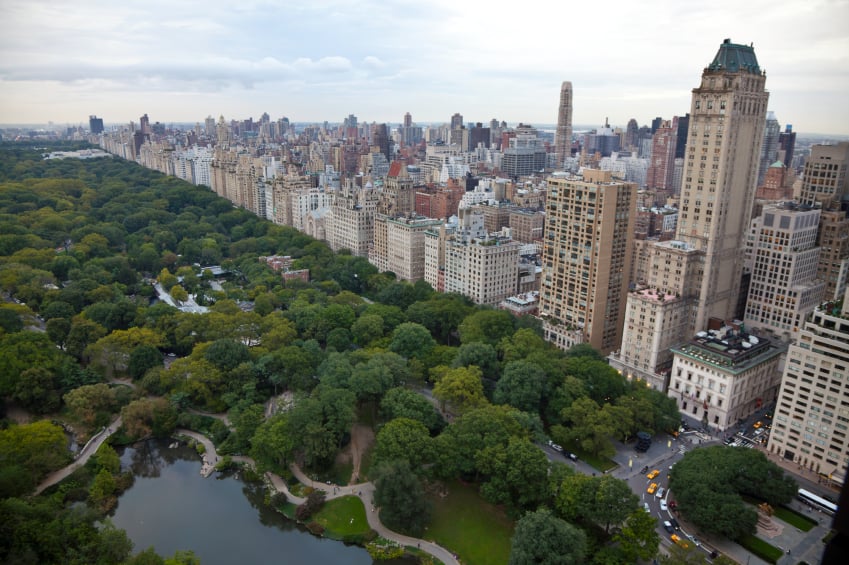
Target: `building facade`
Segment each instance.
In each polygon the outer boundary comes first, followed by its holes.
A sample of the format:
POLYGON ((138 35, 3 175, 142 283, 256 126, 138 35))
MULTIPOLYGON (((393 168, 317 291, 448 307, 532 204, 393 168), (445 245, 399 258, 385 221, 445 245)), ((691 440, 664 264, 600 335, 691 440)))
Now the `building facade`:
POLYGON ((767 451, 818 473, 822 479, 840 484, 845 483, 847 464, 849 460, 849 348, 849 297, 844 296, 843 300, 821 304, 801 331, 797 342, 790 346, 782 378, 767 451))
POLYGON ((558 173, 548 179, 547 215, 543 249, 543 272, 540 293, 540 312, 543 319, 546 339, 565 349, 577 343, 588 343, 607 354, 618 347, 621 340, 632 255, 633 229, 637 191, 636 185, 615 180, 610 172, 584 169, 582 177, 558 173))
POLYGON ((767 340, 724 327, 719 330, 701 331, 690 341, 672 349, 674 357, 668 396, 675 399, 681 412, 701 421, 703 425, 722 431, 730 428, 776 398, 781 376, 779 361, 784 350, 767 340))

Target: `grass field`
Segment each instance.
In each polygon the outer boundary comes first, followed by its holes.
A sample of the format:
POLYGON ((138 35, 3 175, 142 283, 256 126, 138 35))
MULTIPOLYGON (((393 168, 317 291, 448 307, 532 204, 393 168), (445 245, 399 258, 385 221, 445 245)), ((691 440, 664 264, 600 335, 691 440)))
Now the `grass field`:
POLYGON ((600 456, 596 456, 584 451, 575 443, 566 445, 565 447, 576 454, 579 458, 594 468, 601 472, 609 471, 618 467, 618 464, 613 460, 600 456))
POLYGON ((501 509, 484 501, 477 492, 477 487, 466 485, 456 481, 448 484, 447 489, 449 493, 445 498, 432 494, 430 498, 433 503, 433 513, 431 522, 424 534, 425 538, 436 542, 457 554, 462 562, 467 565, 505 565, 509 562, 510 544, 514 525, 501 509))
POLYGON ((740 545, 757 556, 771 563, 776 563, 785 554, 782 550, 770 544, 763 540, 752 535, 749 535, 737 541, 740 545))
POLYGON ((325 527, 325 535, 337 539, 342 539, 346 537, 367 534, 370 530, 362 501, 357 496, 346 496, 326 502, 322 509, 311 518, 325 527))
POLYGON ((801 530, 806 532, 811 530, 817 523, 817 521, 786 507, 779 507, 774 509, 774 516, 801 530))

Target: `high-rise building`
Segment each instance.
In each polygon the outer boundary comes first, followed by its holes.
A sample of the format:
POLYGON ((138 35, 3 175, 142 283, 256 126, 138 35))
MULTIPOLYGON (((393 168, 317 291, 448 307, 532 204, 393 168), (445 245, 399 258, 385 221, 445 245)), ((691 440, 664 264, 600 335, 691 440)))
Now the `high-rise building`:
POLYGON ((758 335, 767 332, 786 342, 795 337, 807 316, 822 300, 826 283, 817 279, 817 267, 820 251, 816 245, 817 233, 820 217, 820 210, 791 204, 765 207, 761 216, 752 220, 751 245, 748 250, 751 275, 744 319, 746 328, 758 330, 758 335))
POLYGON ((798 339, 789 349, 783 374, 767 450, 788 461, 793 461, 818 474, 822 480, 844 483, 849 455, 846 407, 849 402, 849 329, 849 294, 841 302, 829 302, 818 307, 800 332, 798 339))
POLYGON ((676 238, 704 252, 704 268, 693 330, 698 331, 706 327, 708 318, 732 319, 736 311, 745 256, 744 251, 754 197, 768 97, 765 87, 765 75, 760 68, 753 47, 733 43, 727 38, 721 45, 713 61, 703 72, 700 86, 693 90, 690 124, 679 209, 680 213, 676 238))
POLYGON ((628 377, 640 379, 661 390, 668 388, 671 357, 668 349, 677 341, 707 328, 709 319, 730 320, 737 316, 742 283, 745 251, 756 184, 768 95, 765 90, 765 77, 758 64, 753 48, 724 40, 713 60, 703 71, 700 85, 693 89, 679 204, 679 214, 674 241, 655 244, 646 254, 652 261, 650 271, 657 271, 656 276, 629 294, 626 320, 621 349, 610 356, 610 363, 628 377))
POLYGON ((830 300, 842 297, 849 278, 849 220, 845 211, 849 206, 849 175, 846 170, 849 165, 849 142, 843 142, 836 145, 813 145, 810 155, 805 163, 799 200, 803 205, 820 206, 822 210, 817 244, 821 249, 818 271, 818 277, 826 282, 826 298, 830 300))
POLYGON ((846 171, 849 164, 849 142, 843 142, 836 145, 814 145, 811 149, 811 153, 805 164, 802 186, 799 200, 801 204, 814 205, 820 205, 823 209, 840 208, 842 200, 849 200, 849 176, 846 171))
POLYGON ((678 125, 676 117, 672 121, 664 120, 653 136, 652 143, 651 159, 646 178, 646 187, 650 189, 656 189, 672 191, 676 142, 678 125))
POLYGON ((606 354, 618 347, 621 340, 632 255, 633 228, 638 186, 614 179, 610 171, 583 169, 583 177, 558 173, 548 179, 547 215, 544 235, 542 284, 540 294, 540 310, 546 339, 565 349, 579 343, 588 343, 606 354))
POLYGON ((786 124, 785 131, 779 134, 779 147, 780 157, 787 168, 791 168, 795 150, 796 133, 792 131, 792 124, 786 124))
POLYGON ((450 129, 459 129, 463 127, 463 117, 460 113, 456 113, 451 117, 450 124, 450 129))
POLYGON ((412 119, 411 115, 408 111, 404 116, 403 123, 403 127, 408 128, 412 126, 412 119))
POLYGON ((769 111, 767 116, 763 134, 763 143, 761 149, 761 154, 758 175, 758 186, 762 185, 767 170, 778 158, 780 129, 780 125, 773 111, 769 111))
POLYGON ((372 135, 372 145, 378 148, 378 151, 383 154, 387 161, 391 161, 392 158, 391 153, 391 142, 387 124, 383 123, 384 124, 378 124, 373 128, 372 135))
POLYGON ((571 154, 572 134, 572 83, 569 81, 564 81, 561 86, 557 125, 555 137, 556 163, 557 167, 562 167, 571 154))
POLYGON ((98 134, 104 132, 103 120, 95 115, 90 115, 89 120, 89 125, 90 133, 94 134, 98 134))
POLYGON ((140 117, 140 130, 142 134, 151 134, 152 130, 150 124, 148 115, 144 113, 144 115, 140 117))

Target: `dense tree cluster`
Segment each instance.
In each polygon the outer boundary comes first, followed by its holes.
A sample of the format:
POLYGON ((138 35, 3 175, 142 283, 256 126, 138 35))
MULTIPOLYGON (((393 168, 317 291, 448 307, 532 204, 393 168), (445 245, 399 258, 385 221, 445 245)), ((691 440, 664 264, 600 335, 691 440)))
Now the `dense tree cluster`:
POLYGON ((676 464, 670 474, 670 488, 674 490, 680 511, 703 531, 727 536, 733 540, 756 532, 757 512, 753 505, 745 503, 742 496, 746 496, 767 502, 773 506, 787 503, 796 495, 797 485, 792 478, 785 475, 782 469, 768 459, 764 453, 753 449, 738 449, 726 446, 714 446, 688 452, 683 459, 676 464))
MULTIPOLYGON (((216 430, 221 453, 250 453, 262 466, 278 470, 295 460, 316 471, 331 465, 359 415, 377 423, 374 455, 381 516, 403 531, 418 532, 426 523, 425 483, 460 478, 478 482, 482 495, 517 518, 527 514, 529 531, 547 527, 571 540, 586 539, 571 550, 584 556, 605 543, 623 559, 648 558, 656 547, 624 486, 611 477, 585 480, 551 464, 536 445, 549 437, 598 455, 611 452, 613 439, 629 440, 639 431, 657 432, 675 428, 679 419, 674 401, 638 383, 629 383, 590 348, 580 346, 565 354, 545 342, 534 319, 517 319, 506 312, 475 306, 462 296, 436 293, 424 282, 410 284, 378 271, 364 258, 330 251, 328 245, 239 209, 205 189, 117 160, 42 162, 34 152, 0 150, 0 288, 7 299, 0 307, 0 394, 35 412, 61 413, 94 430, 121 411, 126 439, 167 434, 176 426, 200 422, 186 410, 227 411, 234 431, 216 430), (273 254, 293 256, 295 268, 310 269, 311 282, 285 281, 258 257, 273 254), (191 299, 211 309, 205 315, 184 312, 156 299, 155 282, 179 304, 191 299), (264 403, 285 391, 294 399, 286 409, 266 418, 264 403), (207 267, 220 264, 227 274, 218 286, 207 267), (132 379, 135 389, 108 383, 114 378, 132 379), (433 402, 421 393, 432 385, 433 402)), ((112 470, 95 475, 96 498, 114 491, 112 470)))

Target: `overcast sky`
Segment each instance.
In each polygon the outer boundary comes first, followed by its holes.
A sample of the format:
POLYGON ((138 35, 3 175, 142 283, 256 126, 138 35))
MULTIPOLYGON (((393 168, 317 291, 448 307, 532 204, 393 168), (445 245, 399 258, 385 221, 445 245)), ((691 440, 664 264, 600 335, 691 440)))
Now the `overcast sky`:
POLYGON ((600 124, 609 116, 611 125, 624 126, 632 116, 642 125, 659 115, 666 118, 689 111, 690 93, 723 39, 754 45, 759 64, 766 72, 771 107, 780 122, 804 133, 849 134, 849 0, 716 0, 698 3, 687 0, 639 0, 578 3, 574 0, 534 0, 482 2, 477 0, 307 0, 291 1, 77 0, 0 0, 0 123, 86 123, 92 113, 111 123, 134 121, 147 112, 153 122, 202 122, 207 115, 229 119, 259 118, 262 112, 296 121, 340 121, 351 112, 362 121, 400 122, 408 110, 416 122, 445 122, 457 111, 468 121, 505 120, 509 123, 555 123, 561 81, 573 81, 574 124, 600 124))

